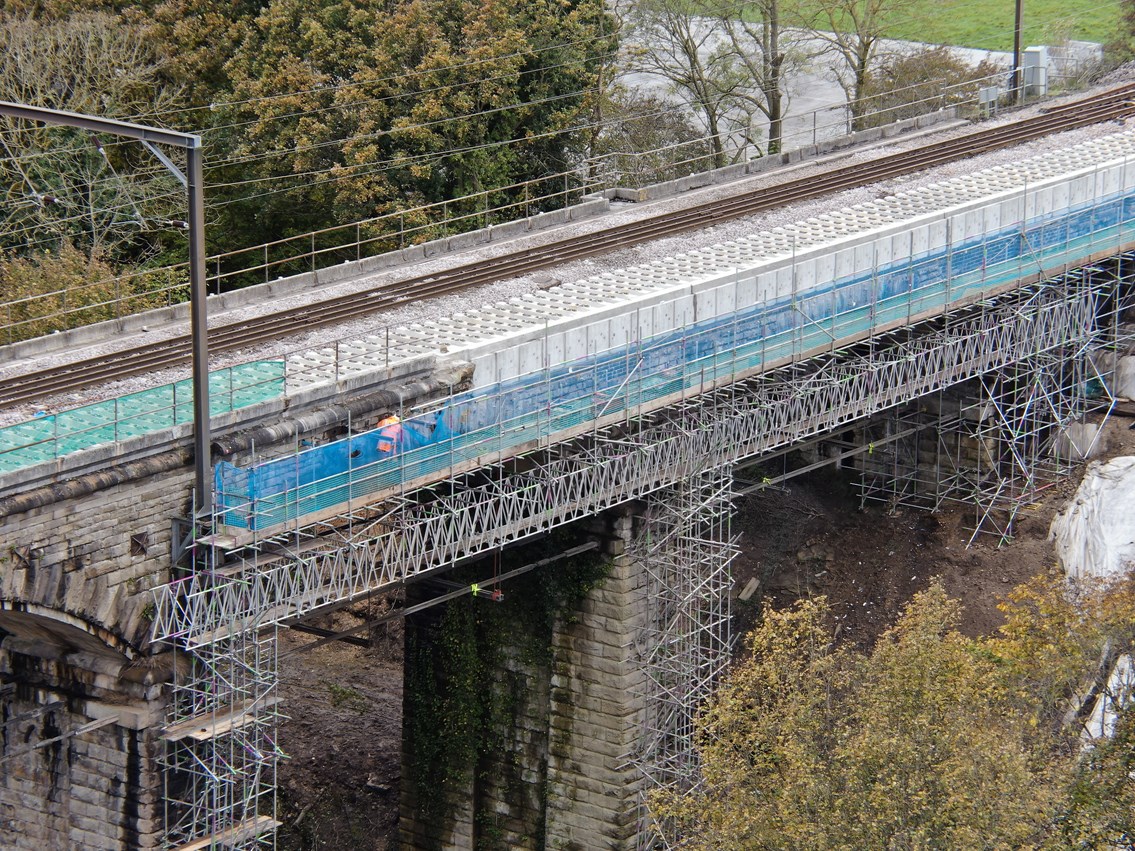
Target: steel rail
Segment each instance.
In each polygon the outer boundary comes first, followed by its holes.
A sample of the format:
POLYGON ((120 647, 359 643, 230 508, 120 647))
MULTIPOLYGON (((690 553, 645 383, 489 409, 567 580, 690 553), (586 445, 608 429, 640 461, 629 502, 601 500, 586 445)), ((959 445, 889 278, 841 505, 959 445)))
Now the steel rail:
MULTIPOLYGON (((1094 96, 1057 106, 1038 115, 857 164, 854 169, 834 169, 646 219, 591 234, 554 241, 532 251, 516 252, 493 259, 461 265, 442 272, 411 277, 398 282, 300 307, 267 314, 251 322, 243 321, 210 328, 209 347, 214 352, 246 348, 291 334, 348 321, 405 303, 461 291, 664 237, 709 227, 722 222, 855 188, 1065 131, 1135 114, 1135 84, 1128 84, 1094 96)), ((186 335, 7 379, 0 390, 0 408, 35 401, 54 394, 84 389, 95 384, 183 364, 190 358, 190 338, 186 335)))

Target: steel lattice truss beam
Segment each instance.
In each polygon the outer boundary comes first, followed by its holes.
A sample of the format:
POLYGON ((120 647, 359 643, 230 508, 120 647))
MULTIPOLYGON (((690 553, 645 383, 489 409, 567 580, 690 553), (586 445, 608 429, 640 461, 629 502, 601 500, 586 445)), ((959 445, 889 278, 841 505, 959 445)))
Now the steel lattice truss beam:
POLYGON ((378 528, 355 534, 339 544, 261 566, 254 556, 216 576, 204 571, 156 590, 155 638, 195 648, 251 628, 288 619, 389 586, 422 573, 482 553, 675 484, 706 469, 753 458, 1040 353, 1070 346, 1078 348, 1092 338, 1102 285, 1081 282, 1073 286, 1039 285, 884 339, 877 339, 680 401, 665 410, 525 459, 530 468, 484 482, 483 477, 453 481, 450 492, 396 506, 378 528))

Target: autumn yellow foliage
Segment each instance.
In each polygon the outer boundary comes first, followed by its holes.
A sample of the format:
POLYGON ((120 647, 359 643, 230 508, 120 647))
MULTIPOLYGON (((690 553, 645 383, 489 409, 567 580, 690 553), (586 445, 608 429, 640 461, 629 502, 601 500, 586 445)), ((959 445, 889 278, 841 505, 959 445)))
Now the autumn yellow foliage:
POLYGON ((1131 581, 1069 592, 1061 578, 1045 576, 1015 590, 1004 604, 1005 626, 994 636, 973 639, 958 632, 960 606, 938 583, 913 598, 898 621, 867 654, 834 643, 829 607, 823 598, 805 600, 782 612, 766 607, 761 624, 748 636, 744 654, 700 716, 698 748, 704 778, 698 789, 661 791, 651 798, 652 815, 674 845, 694 849, 1035 849, 1124 847, 1133 835, 1132 718, 1124 719, 1114 742, 1082 756, 1073 709, 1083 688, 1097 678, 1104 649, 1130 648, 1135 626, 1135 600, 1131 581))

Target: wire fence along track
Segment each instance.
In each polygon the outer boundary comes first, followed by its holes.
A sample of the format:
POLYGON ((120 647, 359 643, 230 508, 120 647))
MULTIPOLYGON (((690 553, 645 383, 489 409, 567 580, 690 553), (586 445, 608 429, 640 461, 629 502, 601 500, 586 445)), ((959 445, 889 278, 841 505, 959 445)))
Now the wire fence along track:
MULTIPOLYGON (((638 244, 884 180, 1027 141, 1135 113, 1135 84, 1053 108, 1040 115, 860 164, 854 169, 838 169, 662 215, 588 235, 551 242, 536 252, 523 251, 437 273, 412 277, 400 282, 298 308, 264 315, 253 324, 240 322, 211 329, 208 342, 213 352, 239 349, 364 316, 414 300, 453 293, 638 244)), ((56 393, 79 391, 95 384, 187 363, 192 352, 188 336, 124 350, 111 358, 96 358, 7 379, 0 393, 0 407, 35 401, 56 393)))

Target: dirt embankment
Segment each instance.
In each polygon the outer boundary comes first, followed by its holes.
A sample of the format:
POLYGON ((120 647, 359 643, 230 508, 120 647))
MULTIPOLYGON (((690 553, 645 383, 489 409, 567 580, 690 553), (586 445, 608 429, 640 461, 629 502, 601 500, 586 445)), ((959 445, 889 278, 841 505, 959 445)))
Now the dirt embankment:
MULTIPOLYGON (((1034 501, 1022 505, 1016 516, 1013 539, 1003 545, 996 534, 973 534, 975 509, 973 505, 949 504, 936 513, 910 508, 889 509, 877 502, 862 508, 849 476, 828 468, 786 483, 784 489, 759 491, 739 504, 736 523, 742 536, 742 552, 734 564, 736 588, 742 589, 752 576, 760 580, 763 597, 779 607, 803 595, 825 594, 832 604, 842 639, 867 647, 887 628, 914 593, 925 588, 933 577, 941 577, 948 592, 964 604, 962 630, 971 635, 988 634, 1002 622, 997 605, 1012 587, 1056 565, 1056 557, 1047 533, 1053 517, 1077 490, 1083 466, 1066 478, 1045 486, 1034 501)), ((1114 417, 1104 426, 1104 456, 1135 455, 1135 436, 1130 419, 1114 417)), ((737 602, 738 627, 743 630, 751 626, 763 600, 759 592, 748 603, 737 602)))

